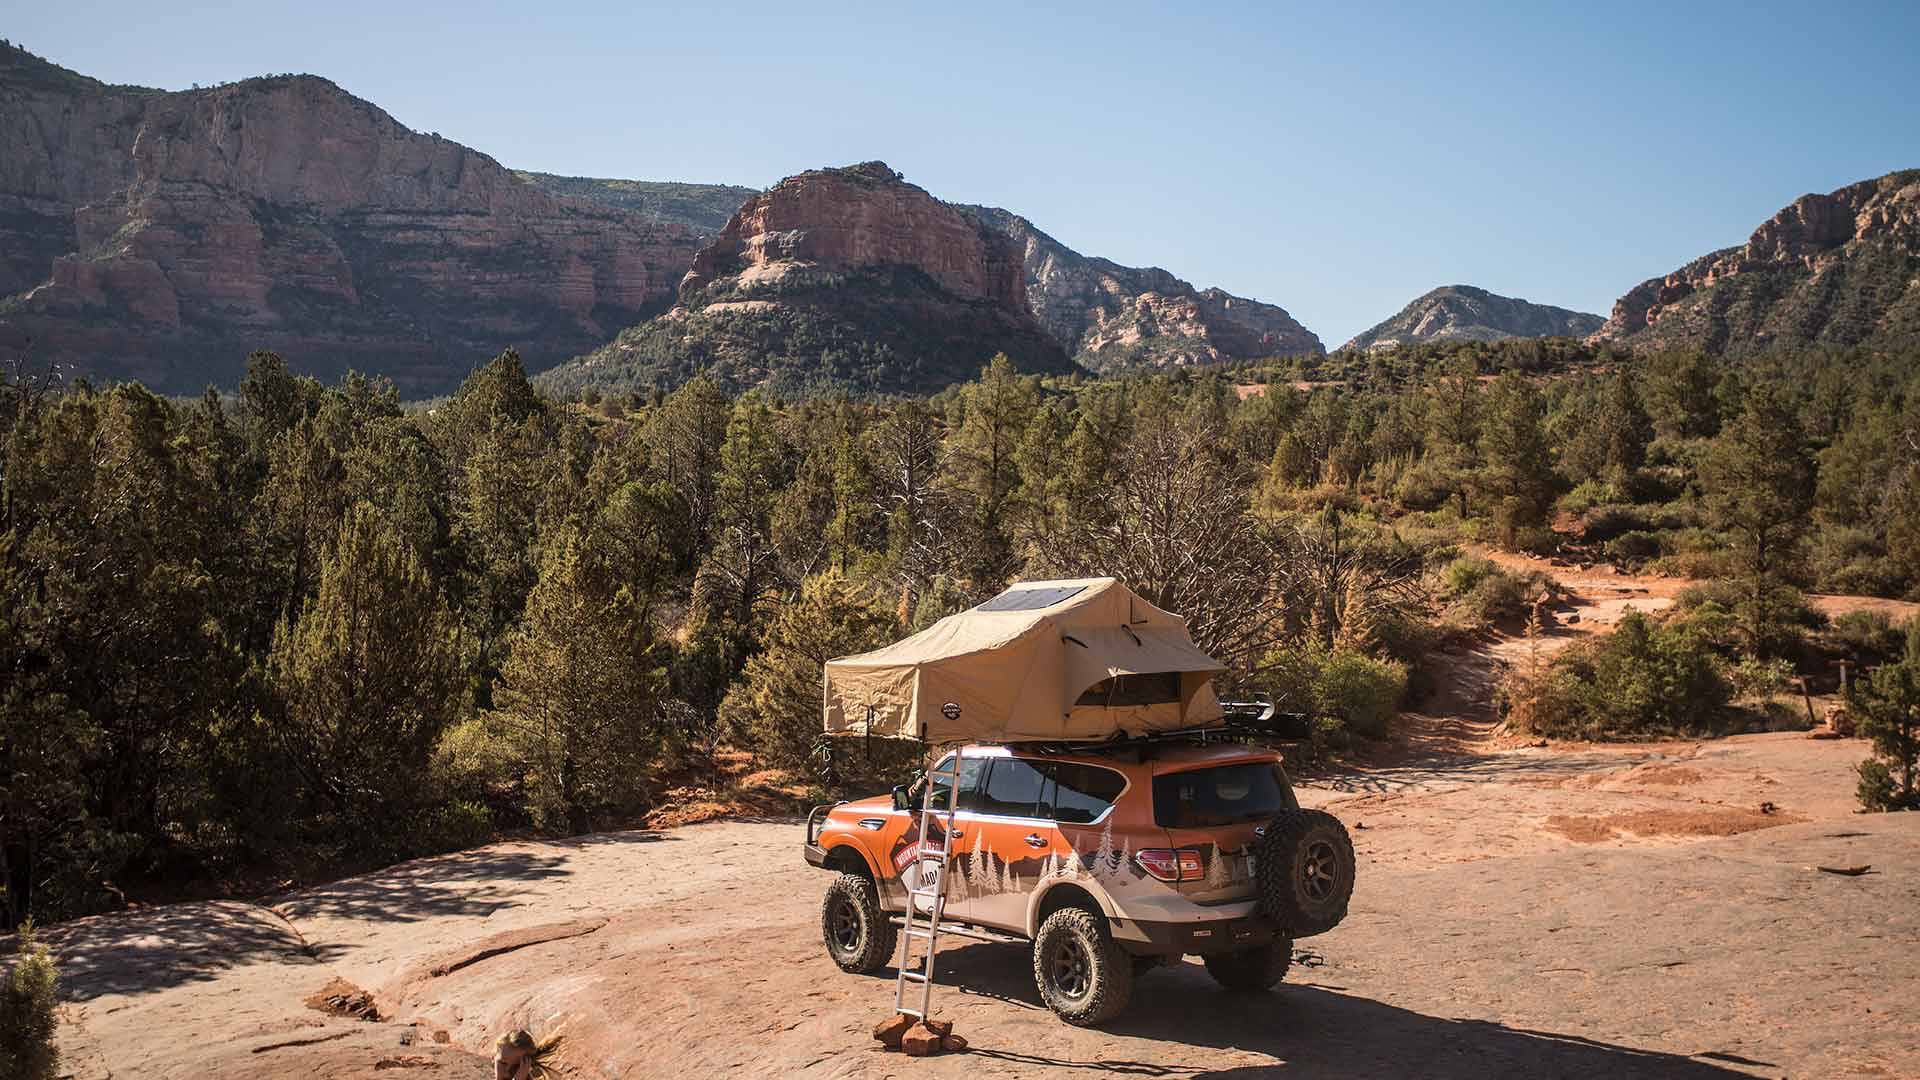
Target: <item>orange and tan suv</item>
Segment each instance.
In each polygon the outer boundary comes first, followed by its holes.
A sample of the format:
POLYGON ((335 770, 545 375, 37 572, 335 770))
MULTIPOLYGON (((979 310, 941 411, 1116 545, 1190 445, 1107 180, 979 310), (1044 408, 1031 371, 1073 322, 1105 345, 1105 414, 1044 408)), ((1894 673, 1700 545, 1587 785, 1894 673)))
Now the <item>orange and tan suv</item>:
MULTIPOLYGON (((1344 918, 1353 883, 1354 853, 1345 828, 1331 815, 1299 808, 1278 753, 1256 746, 1168 740, 1119 748, 967 746, 961 760, 943 924, 959 923, 979 936, 1032 941, 1034 976, 1042 998, 1064 1021, 1081 1025, 1100 1024, 1125 1008, 1135 975, 1164 960, 1198 953, 1212 977, 1228 988, 1265 991, 1284 977, 1293 939, 1324 932, 1344 918)), ((838 874, 824 897, 823 930, 828 953, 844 970, 870 972, 887 966, 896 950, 896 913, 905 912, 907 874, 921 874, 920 789, 916 784, 886 796, 817 808, 807 822, 806 859, 838 874)), ((932 801, 940 816, 928 815, 937 847, 951 793, 943 780, 932 801)))

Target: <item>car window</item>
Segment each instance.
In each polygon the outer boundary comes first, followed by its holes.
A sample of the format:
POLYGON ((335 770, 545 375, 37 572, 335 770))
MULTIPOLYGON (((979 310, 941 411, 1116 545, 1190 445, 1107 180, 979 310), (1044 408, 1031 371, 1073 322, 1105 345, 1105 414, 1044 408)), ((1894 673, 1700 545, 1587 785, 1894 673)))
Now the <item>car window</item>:
MULTIPOLYGON (((973 810, 977 802, 982 778, 985 774, 989 759, 982 757, 966 757, 961 760, 959 774, 961 796, 958 808, 962 810, 973 810)), ((948 796, 952 783, 951 779, 943 776, 937 780, 931 804, 933 810, 946 811, 948 804, 948 796)), ((941 759, 935 771, 945 770, 950 763, 951 756, 941 759)))
POLYGON ((1036 817, 1045 781, 1045 775, 1030 762, 1017 758, 996 758, 988 775, 977 809, 980 813, 1004 816, 1036 817))
POLYGON ((1099 767, 1074 763, 1056 762, 1047 764, 1048 782, 1044 790, 1040 816, 1070 824, 1086 824, 1098 819, 1117 799, 1125 787, 1125 779, 1117 772, 1099 767))
POLYGON ((1263 820, 1294 805, 1284 774, 1278 764, 1251 762, 1158 775, 1153 780, 1155 823, 1165 828, 1203 828, 1263 820))

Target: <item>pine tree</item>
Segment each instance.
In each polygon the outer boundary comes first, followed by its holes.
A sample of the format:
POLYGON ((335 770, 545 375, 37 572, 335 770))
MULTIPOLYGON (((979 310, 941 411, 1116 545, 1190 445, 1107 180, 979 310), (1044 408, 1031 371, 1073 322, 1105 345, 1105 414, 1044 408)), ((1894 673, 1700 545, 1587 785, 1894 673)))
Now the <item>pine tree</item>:
POLYGON ((374 508, 361 503, 347 512, 334 543, 321 562, 318 594, 296 621, 283 619, 275 635, 268 668, 280 704, 269 724, 305 782, 306 788, 352 829, 396 825, 395 815, 420 802, 428 758, 440 733, 462 709, 461 664, 453 621, 420 561, 374 508))
POLYGON ((49 950, 36 941, 31 924, 26 924, 18 935, 15 959, 7 970, 0 972, 0 1075, 12 1080, 51 1080, 60 1075, 60 1055, 56 1040, 58 1024, 57 973, 49 950))
POLYGON ((742 742, 770 763, 791 767, 812 767, 819 761, 813 755, 821 731, 820 686, 822 666, 827 660, 879 647, 897 636, 894 618, 883 597, 870 588, 831 570, 808 579, 795 600, 780 607, 762 638, 760 650, 751 657, 720 708, 721 721, 742 742))
POLYGON ((1920 617, 1909 622, 1904 653, 1898 662, 1880 666, 1868 679, 1855 683, 1847 706, 1858 717, 1860 733, 1871 741, 1875 756, 1860 764, 1858 794, 1863 806, 1871 810, 1920 810, 1920 712, 1920 617))
POLYGON ((1647 409, 1660 435, 1672 438, 1686 439, 1713 436, 1720 428, 1720 414, 1715 392, 1718 376, 1712 359, 1699 352, 1668 352, 1654 355, 1647 360, 1645 394, 1647 409))
POLYGON ((1534 382, 1513 371, 1496 379, 1484 402, 1485 417, 1478 444, 1482 465, 1475 485, 1490 500, 1503 547, 1517 547, 1527 534, 1544 529, 1556 492, 1556 479, 1545 428, 1545 402, 1534 382))
POLYGON ((685 508, 685 540, 679 551, 684 566, 707 549, 708 532, 713 518, 722 446, 727 437, 733 410, 730 401, 713 381, 703 376, 694 378, 672 394, 651 414, 642 437, 650 451, 653 471, 677 492, 685 508))
POLYGON ((1447 363, 1428 389, 1429 453, 1435 460, 1441 473, 1449 478, 1449 486, 1457 499, 1459 515, 1464 519, 1468 513, 1468 500, 1474 464, 1474 449, 1479 441, 1481 427, 1478 364, 1470 354, 1461 353, 1447 363))
POLYGON ((1782 629, 1788 605, 1780 599, 1779 573, 1806 529, 1815 491, 1813 462, 1795 409, 1780 388, 1765 382, 1746 391, 1742 412, 1718 434, 1699 464, 1699 477, 1711 521, 1734 537, 1745 597, 1740 612, 1750 652, 1760 655, 1785 649, 1793 633, 1782 629))
POLYGON ((712 517, 713 552, 701 564, 695 599, 715 622, 740 637, 742 648, 757 626, 757 617, 772 600, 780 583, 777 550, 772 543, 772 523, 777 491, 785 481, 786 451, 776 434, 773 413, 762 398, 753 394, 736 405, 720 455, 720 469, 715 486, 716 505, 712 517))
POLYGON ((601 573, 582 538, 569 532, 550 543, 522 622, 510 637, 493 716, 528 769, 528 806, 537 824, 581 834, 614 814, 644 805, 649 775, 658 769, 663 740, 657 709, 664 673, 654 649, 652 629, 642 616, 651 601, 635 596, 618 576, 601 573))
POLYGON ((947 469, 943 473, 949 491, 962 509, 969 535, 960 569, 978 593, 997 590, 1013 569, 1013 538, 1017 506, 1012 503, 1020 482, 1018 455, 1021 439, 1039 403, 1038 377, 1020 375, 1005 354, 995 356, 976 381, 962 388, 955 404, 960 421, 949 440, 947 469))
POLYGON ((1789 546, 1803 533, 1814 494, 1812 462, 1797 413, 1782 391, 1771 384, 1760 384, 1747 393, 1743 410, 1717 437, 1699 467, 1700 480, 1713 523, 1736 535, 1745 572, 1755 578, 1774 573, 1789 546))

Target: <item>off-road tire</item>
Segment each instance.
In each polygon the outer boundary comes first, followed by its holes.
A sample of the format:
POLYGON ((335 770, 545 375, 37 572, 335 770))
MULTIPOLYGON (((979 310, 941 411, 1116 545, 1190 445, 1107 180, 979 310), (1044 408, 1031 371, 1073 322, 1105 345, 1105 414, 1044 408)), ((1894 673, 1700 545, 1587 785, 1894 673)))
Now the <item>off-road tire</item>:
POLYGON ((1283 980, 1291 960, 1291 942, 1282 938, 1271 943, 1228 952, 1204 954, 1202 959, 1209 975, 1222 986, 1231 990, 1246 992, 1261 992, 1269 990, 1283 980))
POLYGON ((886 966, 891 961, 897 942, 897 931, 881 908, 876 888, 871 879, 854 873, 842 873, 828 886, 822 908, 823 936, 829 955, 845 972, 872 973, 886 966))
POLYGON ((1336 817, 1318 810, 1283 810, 1271 820, 1256 852, 1260 911, 1296 939, 1327 932, 1344 919, 1354 884, 1355 856, 1350 836, 1336 817))
POLYGON ((1045 920, 1034 940, 1033 953, 1034 976, 1041 998, 1062 1021, 1075 1026, 1094 1026, 1113 1018, 1125 1009, 1131 995, 1134 973, 1133 958, 1115 943, 1105 918, 1081 908, 1068 906, 1053 913, 1045 920))

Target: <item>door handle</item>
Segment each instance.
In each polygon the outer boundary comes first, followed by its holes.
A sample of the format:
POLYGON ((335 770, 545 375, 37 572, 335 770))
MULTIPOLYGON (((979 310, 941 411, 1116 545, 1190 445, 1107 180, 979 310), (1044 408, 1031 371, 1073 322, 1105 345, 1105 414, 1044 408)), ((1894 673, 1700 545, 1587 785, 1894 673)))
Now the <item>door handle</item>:
POLYGON ((1023 838, 1025 843, 1032 847, 1038 848, 1046 846, 1047 841, 1037 834, 1030 834, 1023 838))

